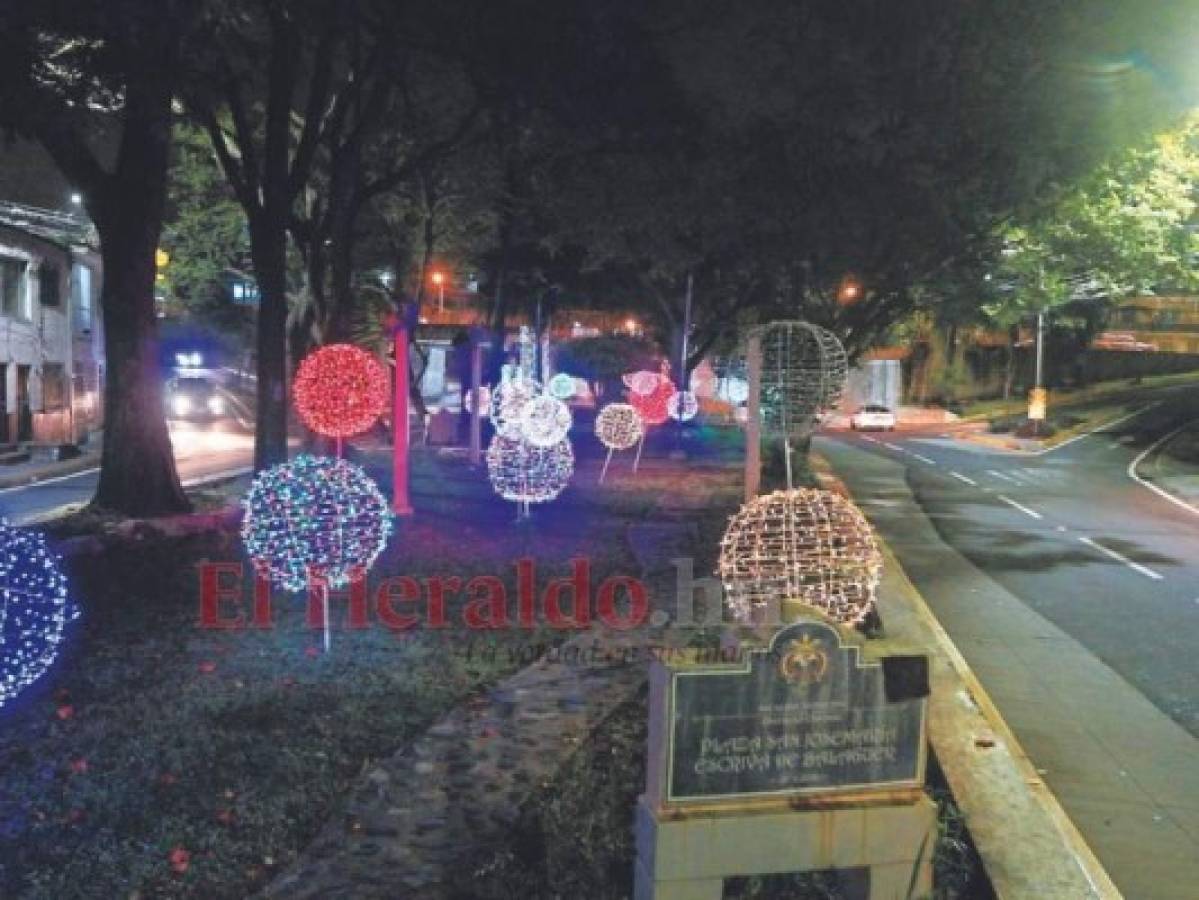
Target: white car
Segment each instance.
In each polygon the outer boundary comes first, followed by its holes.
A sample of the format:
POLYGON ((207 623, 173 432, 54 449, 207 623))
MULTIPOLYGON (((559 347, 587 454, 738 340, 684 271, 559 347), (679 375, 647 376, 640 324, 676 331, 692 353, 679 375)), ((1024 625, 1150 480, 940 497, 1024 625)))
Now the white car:
POLYGON ((896 416, 889 408, 879 405, 867 405, 857 410, 850 418, 850 425, 853 430, 869 430, 890 431, 896 428, 896 416))

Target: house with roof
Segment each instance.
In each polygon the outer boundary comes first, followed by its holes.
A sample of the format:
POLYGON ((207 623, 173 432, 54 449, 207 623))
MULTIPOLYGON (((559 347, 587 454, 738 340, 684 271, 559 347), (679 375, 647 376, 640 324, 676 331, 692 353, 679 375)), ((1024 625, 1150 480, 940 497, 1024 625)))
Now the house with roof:
POLYGON ((0 201, 0 460, 27 458, 27 451, 83 443, 103 422, 104 349, 99 294, 102 270, 95 228, 79 215, 0 201))

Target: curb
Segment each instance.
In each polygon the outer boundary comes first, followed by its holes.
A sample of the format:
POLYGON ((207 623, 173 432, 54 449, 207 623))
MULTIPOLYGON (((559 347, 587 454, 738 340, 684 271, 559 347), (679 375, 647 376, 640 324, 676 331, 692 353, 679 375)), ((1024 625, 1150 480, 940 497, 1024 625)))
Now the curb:
POLYGON ((1135 482, 1153 492, 1162 498, 1194 514, 1199 515, 1199 509, 1173 492, 1138 474, 1137 468, 1140 464, 1167 444, 1182 432, 1195 425, 1196 421, 1186 423, 1171 431, 1153 443, 1132 460, 1127 469, 1127 475, 1135 482))
MULTIPOLYGON (((930 726, 929 741, 938 758, 954 796, 958 799, 997 898, 1005 900, 1030 896, 1022 877, 1028 875, 1017 863, 1025 862, 1028 857, 1014 859, 1006 853, 1014 847, 1011 841, 996 842, 999 847, 979 839, 980 809, 968 809, 972 775, 952 762, 962 756, 963 742, 972 750, 984 747, 990 762, 1003 761, 997 754, 1006 754, 1031 802, 1040 810, 1060 841, 1062 851, 1077 870, 1068 895, 1043 884, 1040 896, 1068 896, 1118 900, 1123 896, 1043 779, 973 671, 885 541, 875 533, 885 560, 884 569, 897 578, 917 618, 931 632, 936 650, 947 665, 951 677, 938 688, 936 677, 930 699, 930 716, 935 698, 941 707, 959 720, 953 723, 960 726, 947 735, 930 726), (964 717, 973 713, 983 720, 986 729, 971 729, 964 717)), ((813 453, 813 471, 825 486, 851 499, 851 494, 824 459, 813 453)), ((982 780, 996 773, 982 772, 982 780)), ((1005 803, 1013 800, 1010 794, 1003 797, 1005 803)), ((996 777, 998 789, 1004 786, 996 777)))

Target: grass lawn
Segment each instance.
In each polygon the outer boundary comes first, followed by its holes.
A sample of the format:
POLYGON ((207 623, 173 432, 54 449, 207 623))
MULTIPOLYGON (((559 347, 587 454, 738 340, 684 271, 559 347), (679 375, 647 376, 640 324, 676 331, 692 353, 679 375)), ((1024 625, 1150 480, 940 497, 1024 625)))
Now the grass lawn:
MULTIPOLYGON (((1054 446, 1135 410, 1144 402, 1145 391, 1174 386, 1199 383, 1199 373, 1179 374, 1147 377, 1142 379, 1106 382, 1075 390, 1050 391, 1047 421, 1049 433, 1041 442, 1047 447, 1054 446)), ((965 421, 987 421, 993 433, 1011 433, 1026 420, 1027 398, 1008 400, 989 400, 966 405, 960 417, 965 421)))
MULTIPOLYGON (((251 894, 291 861, 339 806, 349 788, 372 761, 401 748, 448 709, 524 663, 522 650, 560 636, 516 631, 486 633, 499 653, 468 654, 458 599, 450 599, 448 629, 394 633, 380 627, 334 633, 332 654, 321 651, 320 633, 305 626, 303 600, 275 591, 273 630, 215 631, 198 628, 198 562, 242 559, 236 535, 207 535, 178 541, 147 541, 71 565, 72 590, 85 613, 55 670, 0 717, 0 897, 230 897, 251 894)), ((420 456, 413 480, 417 517, 401 524, 371 577, 497 574, 513 597, 516 558, 531 555, 538 563, 538 582, 567 571, 566 560, 585 554, 592 562, 593 584, 611 573, 638 574, 625 544, 625 526, 645 510, 631 494, 573 487, 555 504, 535 511, 532 525, 513 527, 514 507, 494 500, 484 478, 463 465, 420 456)))
MULTIPOLYGON (((1115 404, 1132 402, 1138 399, 1144 391, 1177 385, 1199 383, 1199 372, 1192 372, 1097 383, 1086 388, 1050 390, 1050 409, 1057 407, 1079 407, 1106 402, 1115 404)), ((1023 415, 1027 412, 1028 397, 1018 397, 1006 400, 1000 399, 973 402, 965 405, 959 414, 962 421, 975 421, 1023 415)))

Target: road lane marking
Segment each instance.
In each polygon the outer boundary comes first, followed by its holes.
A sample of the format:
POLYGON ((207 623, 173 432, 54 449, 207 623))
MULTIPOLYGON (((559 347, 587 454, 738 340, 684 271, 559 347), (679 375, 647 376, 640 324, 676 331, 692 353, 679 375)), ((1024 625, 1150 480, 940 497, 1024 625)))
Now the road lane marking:
POLYGON ((871 437, 867 435, 860 435, 861 439, 873 443, 879 443, 878 439, 871 437))
POLYGON ((6 488, 0 489, 0 494, 29 489, 67 480, 98 472, 100 467, 94 467, 76 472, 58 476, 36 480, 32 480, 23 484, 11 486, 6 488))
POLYGON ((913 451, 908 451, 908 453, 916 459, 930 465, 937 465, 936 461, 913 451))
POLYGON ((1012 484, 1018 484, 1017 480, 1010 476, 995 470, 989 470, 986 472, 997 478, 1012 484))
POLYGON ((951 471, 949 474, 953 477, 962 482, 972 486, 977 486, 977 482, 970 478, 955 471, 951 471))
POLYGON ((1043 518, 1042 514, 1023 505, 1014 500, 1003 495, 996 495, 999 499, 1016 509, 1035 519, 1039 520, 1043 518))
POLYGON ((1137 467, 1147 456, 1193 423, 1187 422, 1167 434, 1149 446, 1130 463, 1127 470, 1127 475, 1138 484, 1152 491, 1164 499, 1194 514, 1199 515, 1199 509, 1176 496, 1139 476, 1136 471, 1137 467))
POLYGON ((885 446, 897 452, 904 453, 910 452, 903 447, 899 445, 889 442, 883 442, 885 446))
POLYGON ((1083 543, 1120 562, 1137 572, 1155 580, 1163 580, 1164 576, 1157 572, 1147 567, 1133 561, 1116 551, 1109 548, 1086 536, 1082 536, 1078 539, 1083 543))

